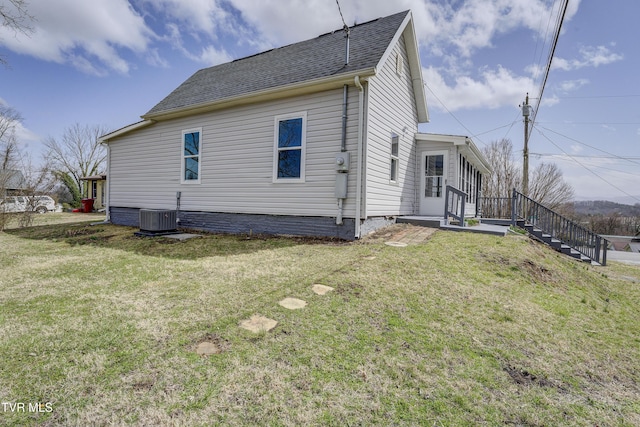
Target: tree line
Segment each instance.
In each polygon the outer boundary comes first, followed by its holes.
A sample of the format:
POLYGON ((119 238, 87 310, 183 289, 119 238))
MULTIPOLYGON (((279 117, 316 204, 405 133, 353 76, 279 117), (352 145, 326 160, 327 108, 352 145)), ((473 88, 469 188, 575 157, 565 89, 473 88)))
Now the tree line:
MULTIPOLYGON (((104 126, 75 124, 65 129, 61 138, 48 137, 42 142, 46 150, 41 160, 34 159, 32 154, 21 147, 18 140, 18 131, 23 119, 18 111, 0 103, 0 199, 12 195, 33 196, 37 194, 52 195, 57 202, 66 204, 70 208, 80 207, 83 196, 89 196, 81 178, 105 173, 106 150, 97 139, 108 131, 104 126), (15 176, 20 176, 20 183, 15 183, 15 176)), ((20 219, 21 225, 30 225, 32 212, 26 212, 20 219)), ((7 217, 6 212, 0 211, 0 230, 4 227, 7 217)))

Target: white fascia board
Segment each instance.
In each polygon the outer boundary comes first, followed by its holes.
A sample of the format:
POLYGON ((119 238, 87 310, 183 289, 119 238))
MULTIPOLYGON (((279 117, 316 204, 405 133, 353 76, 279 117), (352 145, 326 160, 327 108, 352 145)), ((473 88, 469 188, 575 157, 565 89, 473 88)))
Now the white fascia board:
POLYGON ((455 145, 461 146, 460 150, 483 174, 489 174, 492 170, 491 166, 482 153, 478 148, 474 142, 469 138, 465 138, 464 143, 455 145))
POLYGON ((142 121, 131 124, 107 134, 102 136, 98 138, 98 142, 102 144, 108 144, 110 140, 120 136, 122 136, 131 132, 151 125, 156 122, 153 120, 142 120, 142 121))
POLYGON ((415 136, 416 141, 427 141, 452 144, 458 148, 482 173, 486 174, 490 173, 492 169, 489 163, 473 141, 468 136, 438 134, 422 133, 416 133, 415 136))

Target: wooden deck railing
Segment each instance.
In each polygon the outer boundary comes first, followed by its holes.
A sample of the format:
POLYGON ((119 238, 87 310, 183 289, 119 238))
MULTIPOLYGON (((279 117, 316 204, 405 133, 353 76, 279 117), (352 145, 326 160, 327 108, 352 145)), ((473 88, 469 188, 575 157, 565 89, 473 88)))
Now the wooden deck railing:
POLYGON ((557 239, 596 262, 606 266, 606 260, 608 241, 599 235, 546 207, 514 189, 513 194, 512 223, 514 226, 519 219, 537 228, 557 239))
POLYGON ((445 224, 449 225, 449 218, 452 218, 458 221, 461 227, 465 227, 465 213, 466 193, 454 187, 447 185, 445 195, 445 210, 444 214, 445 224))
POLYGON ((510 219, 513 226, 521 223, 532 226, 551 236, 598 263, 606 266, 606 261, 608 241, 597 234, 535 201, 514 189, 511 197, 484 197, 478 200, 479 216, 483 218, 510 219))

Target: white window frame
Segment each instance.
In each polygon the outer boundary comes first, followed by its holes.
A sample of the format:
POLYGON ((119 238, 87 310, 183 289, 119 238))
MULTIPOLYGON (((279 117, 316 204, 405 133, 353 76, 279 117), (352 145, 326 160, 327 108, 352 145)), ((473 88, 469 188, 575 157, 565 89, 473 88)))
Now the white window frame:
MULTIPOLYGON (((307 127, 307 111, 299 112, 279 115, 274 118, 274 138, 273 161, 273 183, 305 183, 305 177, 306 151, 307 127), (301 145, 300 149, 301 153, 300 168, 300 178, 294 178, 278 177, 279 152, 285 150, 278 147, 279 137, 279 122, 292 119, 302 119, 301 140, 301 145)), ((290 148, 286 150, 291 150, 290 148)))
POLYGON ((180 154, 181 168, 181 184, 201 184, 202 154, 203 142, 203 138, 202 127, 199 128, 195 128, 183 130, 181 134, 180 154), (185 134, 195 133, 199 133, 199 139, 198 156, 187 156, 184 154, 185 144, 185 134), (198 157, 198 179, 194 180, 189 180, 185 179, 185 159, 189 157, 198 157))
POLYGON ((402 76, 404 69, 404 60, 401 54, 402 53, 396 53, 396 73, 398 76, 402 76))
POLYGON ((393 133, 391 135, 391 142, 389 148, 389 159, 390 157, 389 166, 389 184, 398 184, 399 180, 400 158, 400 135, 393 133), (393 145, 397 143, 397 155, 393 155, 393 145), (395 176, 393 176, 393 167, 394 161, 396 166, 395 171, 395 176))

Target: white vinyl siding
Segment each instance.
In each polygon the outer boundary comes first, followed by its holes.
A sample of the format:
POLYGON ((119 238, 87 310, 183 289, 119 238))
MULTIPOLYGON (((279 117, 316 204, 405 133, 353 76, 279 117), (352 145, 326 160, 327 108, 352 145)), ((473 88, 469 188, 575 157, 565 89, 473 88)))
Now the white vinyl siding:
MULTIPOLYGON (((339 152, 341 144, 342 102, 343 92, 340 88, 314 94, 258 103, 157 123, 114 140, 110 144, 111 167, 110 176, 110 206, 117 207, 164 209, 176 209, 176 191, 181 191, 181 209, 193 211, 336 217, 337 203, 335 197, 335 154, 339 152), (306 130, 304 183, 289 185, 273 182, 274 124, 276 117, 306 111, 306 130), (181 157, 175 156, 179 149, 182 130, 202 128, 202 144, 200 186, 181 184, 181 157)), ((348 180, 348 197, 344 205, 344 218, 355 217, 355 193, 357 154, 358 92, 352 85, 349 95, 347 138, 347 149, 351 154, 351 168, 348 180)))
POLYGON ((366 164, 367 181, 366 186, 366 216, 370 217, 381 216, 414 214, 416 207, 416 158, 414 136, 417 131, 417 114, 414 95, 404 40, 402 35, 377 76, 370 79, 369 88, 369 107, 366 164), (396 183, 390 180, 390 134, 397 134, 399 141, 398 164, 398 175, 396 183), (399 66, 397 61, 401 61, 406 65, 399 66))

